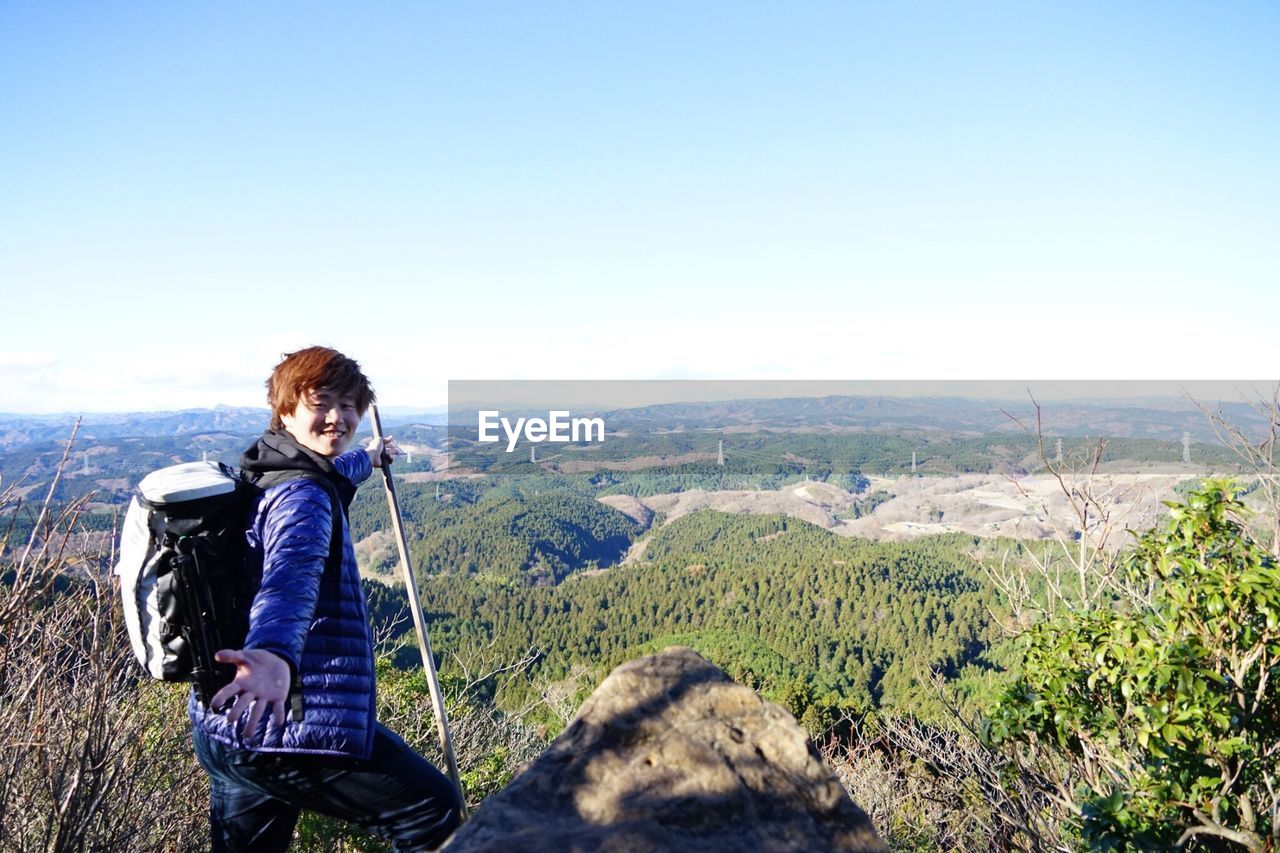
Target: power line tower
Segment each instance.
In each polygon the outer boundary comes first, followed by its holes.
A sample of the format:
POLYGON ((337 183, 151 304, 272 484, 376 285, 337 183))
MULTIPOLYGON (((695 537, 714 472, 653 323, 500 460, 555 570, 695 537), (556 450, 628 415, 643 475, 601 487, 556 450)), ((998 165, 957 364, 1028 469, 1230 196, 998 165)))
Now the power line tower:
POLYGON ((718 452, 717 465, 723 467, 725 463, 723 447, 723 440, 720 440, 718 444, 718 452))
POLYGON ((911 474, 913 477, 916 476, 917 470, 917 464, 916 451, 912 451, 911 474))
POLYGON ((1190 449, 1191 443, 1191 439, 1189 431, 1184 431, 1183 436, 1183 454, 1182 461, 1188 465, 1191 461, 1190 449))
POLYGON ((537 460, 536 455, 536 445, 531 445, 530 450, 530 463, 536 464, 537 460))
POLYGON ((1061 465, 1063 460, 1063 442, 1061 437, 1057 438, 1056 451, 1056 464, 1061 465))

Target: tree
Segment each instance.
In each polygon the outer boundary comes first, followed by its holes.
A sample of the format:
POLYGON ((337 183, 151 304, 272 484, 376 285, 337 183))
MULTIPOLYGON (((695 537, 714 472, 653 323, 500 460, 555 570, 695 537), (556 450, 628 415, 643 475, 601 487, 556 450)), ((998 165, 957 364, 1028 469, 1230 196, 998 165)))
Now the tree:
POLYGON ((1146 532, 1121 564, 1127 588, 1148 590, 1148 595, 1117 597, 1112 606, 1063 611, 1030 627, 1022 636, 1022 659, 1018 677, 1005 689, 983 727, 987 743, 1025 747, 1041 757, 1038 768, 1051 768, 1056 796, 1078 816, 1084 840, 1094 847, 1166 847, 1206 835, 1255 851, 1272 850, 1280 838, 1280 796, 1276 788, 1280 759, 1280 691, 1272 690, 1271 678, 1280 673, 1280 566, 1247 528, 1240 488, 1229 480, 1208 480, 1183 503, 1169 503, 1173 517, 1165 529, 1146 532))

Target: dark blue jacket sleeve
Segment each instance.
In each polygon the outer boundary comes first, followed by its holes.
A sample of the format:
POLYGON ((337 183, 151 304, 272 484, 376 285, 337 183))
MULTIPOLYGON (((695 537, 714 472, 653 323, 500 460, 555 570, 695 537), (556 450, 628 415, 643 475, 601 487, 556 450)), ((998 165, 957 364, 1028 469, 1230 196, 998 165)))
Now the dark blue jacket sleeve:
POLYGON ((372 472, 373 467, 368 455, 363 449, 352 449, 336 457, 332 461, 338 472, 355 484, 359 484, 369 477, 372 472))
POLYGON ((330 497, 322 484, 298 478, 268 490, 263 499, 263 567, 261 585, 251 606, 249 631, 244 647, 267 650, 286 660, 294 672, 298 671, 303 646, 315 612, 320 583, 330 549, 333 518, 330 497))

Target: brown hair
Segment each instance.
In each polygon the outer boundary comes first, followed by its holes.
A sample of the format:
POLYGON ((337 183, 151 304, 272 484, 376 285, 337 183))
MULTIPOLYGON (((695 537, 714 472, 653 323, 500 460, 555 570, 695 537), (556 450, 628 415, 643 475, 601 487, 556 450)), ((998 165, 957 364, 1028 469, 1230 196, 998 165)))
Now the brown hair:
POLYGON ((376 398, 373 388, 356 361, 331 348, 314 346, 285 354, 266 382, 268 401, 272 411, 271 430, 283 429, 281 416, 295 412, 300 399, 312 392, 327 390, 340 395, 353 397, 361 418, 376 398))

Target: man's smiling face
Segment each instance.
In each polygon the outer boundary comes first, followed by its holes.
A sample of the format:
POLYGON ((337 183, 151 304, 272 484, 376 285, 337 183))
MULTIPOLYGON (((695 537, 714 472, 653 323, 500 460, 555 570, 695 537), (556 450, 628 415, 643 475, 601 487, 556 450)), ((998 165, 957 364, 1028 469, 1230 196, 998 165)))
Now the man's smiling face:
POLYGON ((334 457, 345 451, 353 439, 360 420, 355 400, 352 396, 321 389, 301 396, 293 413, 281 415, 281 421, 288 432, 303 446, 325 457, 334 457))

